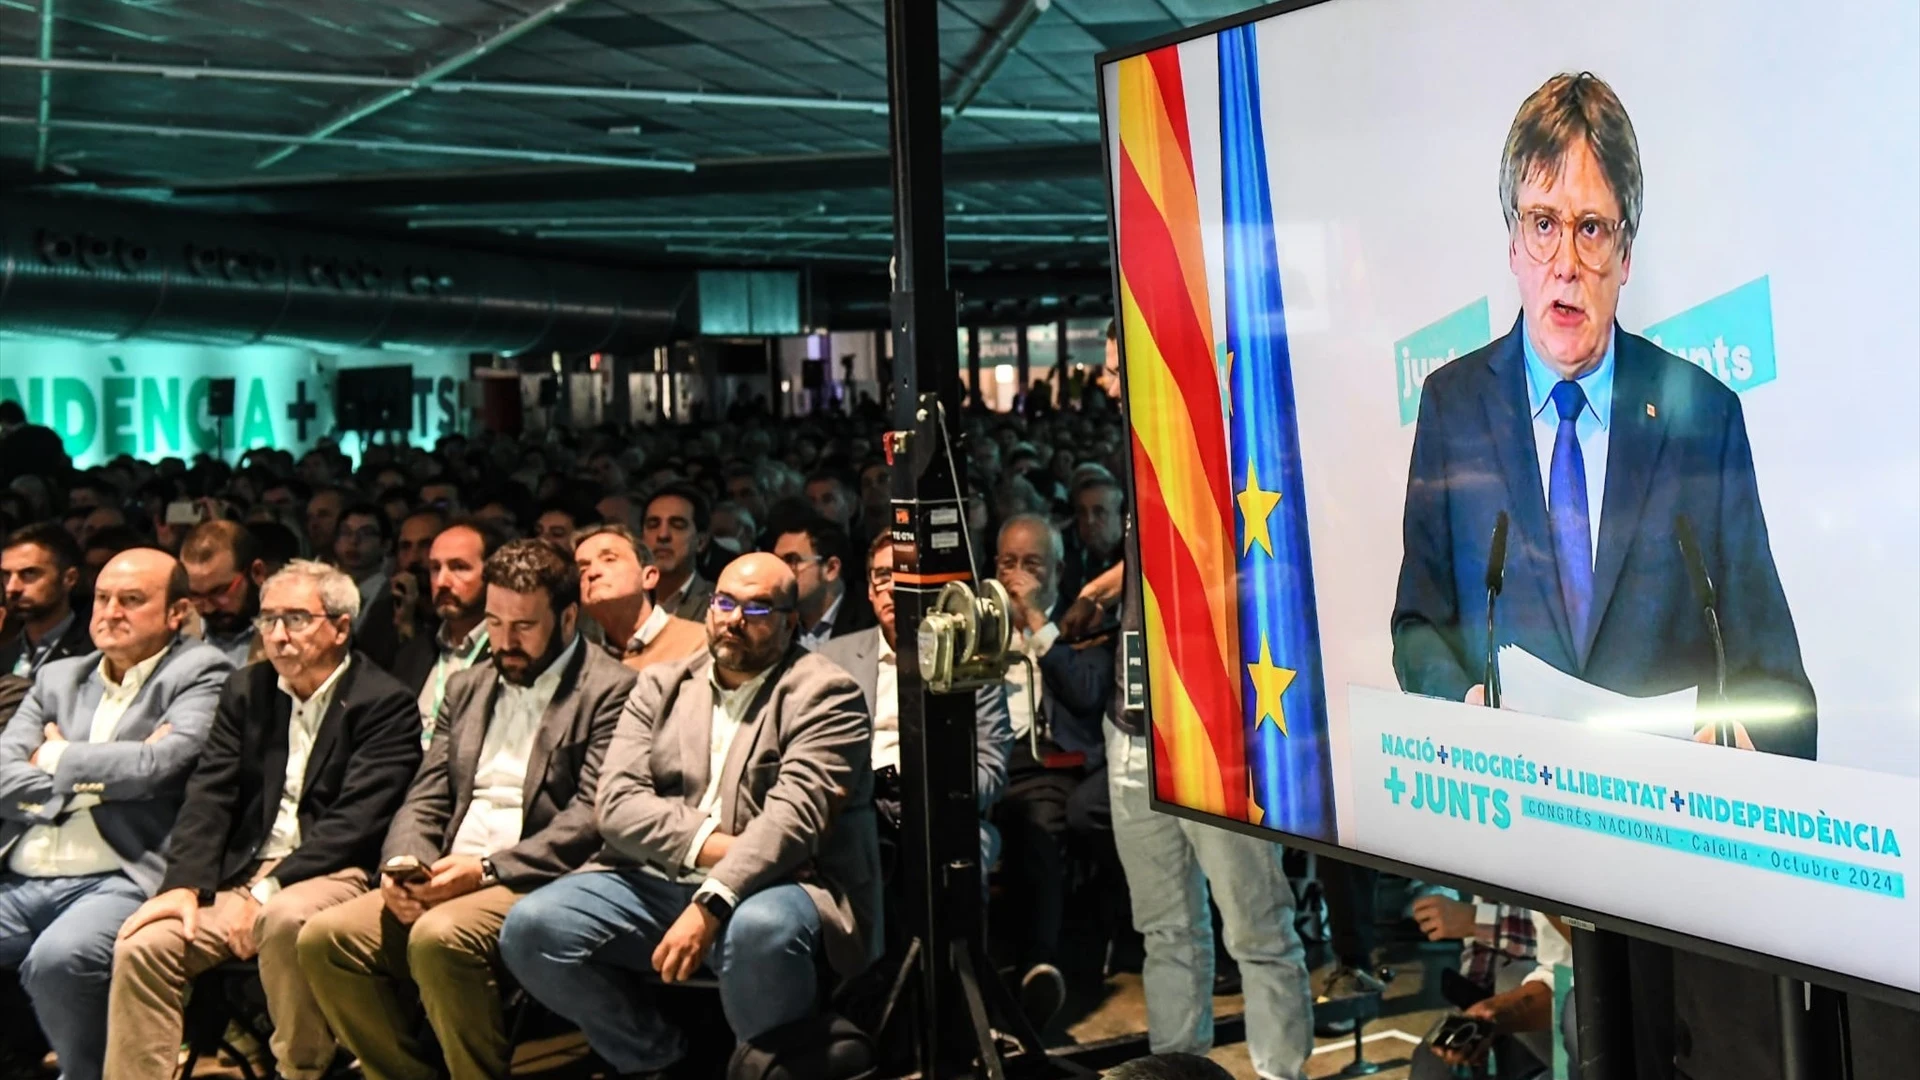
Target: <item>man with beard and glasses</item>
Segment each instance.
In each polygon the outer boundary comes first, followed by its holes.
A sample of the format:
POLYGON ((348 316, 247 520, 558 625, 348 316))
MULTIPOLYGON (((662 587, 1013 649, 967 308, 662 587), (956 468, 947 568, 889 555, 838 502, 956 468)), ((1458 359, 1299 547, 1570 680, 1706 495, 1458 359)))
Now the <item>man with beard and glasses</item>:
POLYGON ((290 563, 261 586, 258 625, 265 660, 228 681, 169 843, 166 873, 159 890, 120 929, 110 999, 107 1080, 172 1080, 182 1039, 187 991, 197 976, 230 959, 255 959, 273 1024, 271 1048, 279 1078, 319 1080, 335 1058, 336 1043, 296 961, 297 934, 314 913, 366 893, 388 822, 421 758, 411 697, 395 680, 349 648, 350 626, 359 598, 350 577, 326 564, 304 560, 290 563))
POLYGON ((798 647, 795 578, 779 556, 759 552, 736 559, 719 577, 707 617, 708 651, 684 660, 656 665, 641 673, 609 751, 597 810, 605 846, 589 867, 538 890, 509 915, 500 940, 501 955, 521 986, 549 1008, 580 1026, 597 1054, 623 1076, 661 1076, 686 1054, 686 1039, 660 1012, 641 978, 654 974, 671 985, 707 968, 718 974, 722 1008, 734 1035, 744 1041, 807 1017, 816 1009, 822 960, 844 979, 862 971, 880 953, 880 866, 872 798, 871 723, 860 689, 839 665, 798 647))
POLYGON ((485 563, 503 544, 502 536, 489 526, 476 521, 461 521, 449 526, 433 538, 426 557, 426 573, 433 612, 439 623, 436 633, 418 635, 401 648, 392 668, 393 674, 417 696, 422 722, 423 740, 429 738, 451 677, 486 660, 490 641, 484 619, 486 602, 485 563))
POLYGON ((18 529, 0 547, 0 586, 5 592, 5 626, 21 628, 14 640, 0 648, 0 673, 30 677, 47 663, 91 652, 87 613, 74 608, 75 593, 81 579, 82 552, 79 545, 65 529, 55 523, 41 523, 18 529))
POLYGON ((228 521, 210 521, 195 527, 183 542, 180 558, 188 574, 191 600, 200 615, 206 643, 221 650, 237 668, 256 658, 257 637, 253 621, 260 608, 260 586, 266 579, 266 565, 259 556, 257 543, 248 526, 228 521))
POLYGON ((593 805, 602 758, 636 676, 578 636, 578 574, 548 544, 531 538, 506 544, 485 561, 486 622, 493 662, 451 676, 422 765, 386 836, 379 890, 329 909, 310 920, 297 940, 301 966, 337 1038, 358 1057, 369 1080, 422 1080, 442 1073, 436 1039, 448 1074, 456 1078, 504 1077, 510 1050, 496 974, 500 926, 522 895, 586 862, 599 847, 593 805), (419 1001, 432 1036, 421 1029, 409 1003, 419 1001))

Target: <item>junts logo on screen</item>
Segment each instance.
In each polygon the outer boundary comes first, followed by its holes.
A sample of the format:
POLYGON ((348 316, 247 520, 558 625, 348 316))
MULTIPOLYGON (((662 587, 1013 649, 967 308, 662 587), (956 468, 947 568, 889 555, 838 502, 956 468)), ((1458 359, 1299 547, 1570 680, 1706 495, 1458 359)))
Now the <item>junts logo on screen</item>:
MULTIPOLYGON (((1696 365, 1739 393, 1775 380, 1777 376, 1769 278, 1765 275, 1644 328, 1640 334, 1680 358, 1696 365)), ((1427 377, 1437 368, 1491 341, 1488 300, 1484 297, 1395 342, 1394 349, 1401 426, 1410 425, 1417 419, 1421 390, 1427 377)))

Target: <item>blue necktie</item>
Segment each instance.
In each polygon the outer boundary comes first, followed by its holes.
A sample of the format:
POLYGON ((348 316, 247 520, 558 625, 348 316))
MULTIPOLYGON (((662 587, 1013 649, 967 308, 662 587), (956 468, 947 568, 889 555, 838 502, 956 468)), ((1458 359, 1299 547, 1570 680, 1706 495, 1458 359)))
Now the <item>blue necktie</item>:
POLYGON ((1551 394, 1559 419, 1549 473, 1548 510, 1561 592, 1579 660, 1584 662, 1592 596, 1592 551, 1588 496, 1584 456, 1576 431, 1578 418, 1587 400, 1577 381, 1560 381, 1551 394))

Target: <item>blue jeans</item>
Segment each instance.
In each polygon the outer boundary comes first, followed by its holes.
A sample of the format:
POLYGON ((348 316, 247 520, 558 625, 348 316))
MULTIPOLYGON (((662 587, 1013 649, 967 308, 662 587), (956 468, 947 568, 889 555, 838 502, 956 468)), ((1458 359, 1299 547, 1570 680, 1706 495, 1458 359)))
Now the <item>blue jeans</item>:
POLYGON ((1114 836, 1130 892, 1134 924, 1145 940, 1144 984, 1151 1050, 1205 1054, 1213 1042, 1213 943, 1208 891, 1222 913, 1226 948, 1239 966, 1244 991, 1247 1043, 1254 1071, 1265 1080, 1294 1080, 1302 1076, 1312 1041, 1312 1000, 1303 946, 1294 928, 1294 901, 1279 845, 1150 810, 1147 739, 1129 736, 1106 724, 1106 741, 1114 836))
MULTIPOLYGON (((519 984, 545 1006, 579 1026, 598 1055, 622 1074, 664 1068, 676 1063, 686 1051, 683 1035, 660 1016, 641 977, 652 976, 651 953, 685 909, 696 889, 636 871, 578 872, 557 880, 522 898, 508 915, 500 937, 500 954, 519 984)), ((718 975, 723 1011, 736 1037, 743 1041, 809 1015, 815 1004, 820 930, 817 908, 801 886, 788 884, 770 887, 743 899, 706 957, 706 966, 718 975)))
POLYGON ((98 1080, 102 1073, 107 1037, 108 1000, 115 940, 121 926, 146 898, 145 891, 121 873, 65 878, 30 878, 0 872, 0 968, 17 968, 42 1030, 59 1059, 64 1080, 98 1080))

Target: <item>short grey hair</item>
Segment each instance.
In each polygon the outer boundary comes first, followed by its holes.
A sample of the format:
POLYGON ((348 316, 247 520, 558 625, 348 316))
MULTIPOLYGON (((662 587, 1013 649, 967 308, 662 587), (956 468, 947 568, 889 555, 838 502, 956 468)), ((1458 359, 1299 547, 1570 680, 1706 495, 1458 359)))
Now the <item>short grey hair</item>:
POLYGON ((1058 567, 1064 564, 1065 552, 1062 534, 1048 517, 1036 513, 1021 513, 1009 517, 1001 526, 996 539, 996 552, 1009 529, 1020 525, 1042 530, 1047 537, 1049 553, 1054 565, 1058 567))
POLYGON ((1643 175, 1636 135, 1625 108, 1611 87, 1591 72, 1557 74, 1529 95, 1517 112, 1505 142, 1501 161, 1499 190, 1504 217, 1510 231, 1519 222, 1518 188, 1529 179, 1558 176, 1566 155, 1576 141, 1584 142, 1592 153, 1620 206, 1623 234, 1628 243, 1636 236, 1643 205, 1643 175))
POLYGON ((296 559, 290 561, 269 577, 262 586, 262 594, 276 583, 284 580, 303 580, 313 584, 320 596, 324 610, 329 617, 345 616, 357 620, 360 610, 360 598, 358 589, 351 577, 339 569, 316 560, 296 559))

